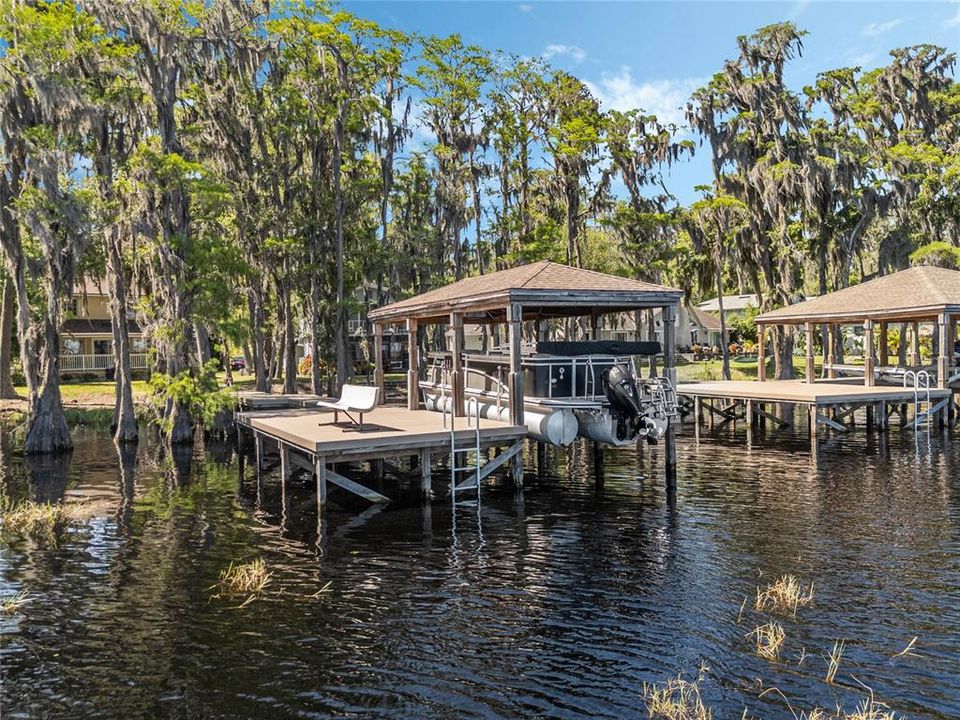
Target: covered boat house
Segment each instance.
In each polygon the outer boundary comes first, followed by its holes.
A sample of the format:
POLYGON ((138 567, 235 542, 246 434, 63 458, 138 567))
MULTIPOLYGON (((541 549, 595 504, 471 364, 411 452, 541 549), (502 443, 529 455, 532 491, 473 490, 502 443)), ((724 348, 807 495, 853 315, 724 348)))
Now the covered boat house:
POLYGON ((956 355, 957 322, 960 317, 960 272, 938 267, 914 267, 757 316, 758 334, 757 381, 733 381, 684 384, 678 387, 678 394, 694 400, 698 431, 703 410, 726 421, 736 419, 737 407, 742 405, 748 428, 752 428, 754 420, 784 422, 766 411, 767 406, 781 404, 807 405, 809 412, 811 444, 816 455, 818 427, 844 432, 850 428, 843 421, 864 408, 867 426, 886 427, 891 416, 897 413, 904 424, 909 410, 913 407, 913 426, 929 428, 933 423, 941 425, 954 414, 953 393, 960 382, 956 355), (773 326, 804 328, 805 361, 802 379, 773 381, 766 378, 766 336, 773 326), (837 362, 836 353, 843 328, 852 327, 862 342, 862 364, 837 362), (825 337, 824 378, 816 375, 814 349, 818 333, 825 337), (924 328, 930 328, 931 362, 923 362, 920 341, 924 328), (895 325, 899 331, 896 357, 891 352, 891 330, 895 325))

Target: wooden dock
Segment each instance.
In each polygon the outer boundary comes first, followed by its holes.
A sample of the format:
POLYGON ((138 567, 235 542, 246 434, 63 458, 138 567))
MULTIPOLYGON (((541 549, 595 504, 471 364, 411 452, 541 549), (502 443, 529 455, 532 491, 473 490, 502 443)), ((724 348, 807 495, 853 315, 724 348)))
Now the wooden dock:
MULTIPOLYGON (((481 418, 479 432, 462 417, 456 419, 456 429, 451 439, 450 417, 436 412, 381 406, 365 414, 363 430, 346 421, 333 424, 333 412, 312 408, 288 408, 238 412, 235 417, 241 443, 244 433, 253 435, 258 471, 262 464, 265 442, 277 445, 280 455, 282 480, 286 480, 294 466, 313 471, 317 480, 318 503, 325 503, 328 482, 374 502, 385 502, 388 498, 345 477, 331 469, 332 464, 415 456, 419 458, 422 491, 426 495, 432 495, 432 462, 435 457, 451 454, 451 440, 458 453, 506 445, 506 450, 480 465, 479 476, 474 470, 467 479, 457 477, 457 489, 479 487, 479 482, 520 452, 527 433, 526 427, 481 418)), ((463 465, 462 456, 456 460, 458 466, 463 465)))
POLYGON ((823 427, 841 432, 848 432, 849 428, 843 421, 860 409, 866 409, 867 425, 886 428, 892 415, 897 414, 905 424, 908 406, 915 405, 914 426, 919 427, 922 421, 927 427, 934 422, 942 423, 952 407, 952 389, 931 388, 918 391, 911 387, 891 385, 866 385, 857 380, 826 379, 813 382, 797 380, 765 381, 724 381, 678 384, 677 395, 693 400, 697 436, 705 412, 711 423, 716 415, 723 422, 737 419, 739 406, 743 406, 743 416, 749 431, 758 419, 762 424, 768 420, 783 426, 785 421, 767 411, 767 405, 782 404, 806 405, 808 409, 812 452, 816 455, 818 428, 823 427))

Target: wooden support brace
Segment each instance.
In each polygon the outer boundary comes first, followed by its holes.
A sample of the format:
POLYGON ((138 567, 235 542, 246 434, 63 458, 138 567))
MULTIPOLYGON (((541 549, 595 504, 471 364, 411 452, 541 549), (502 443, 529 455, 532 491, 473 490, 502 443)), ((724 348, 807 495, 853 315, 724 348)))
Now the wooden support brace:
POLYGON ((326 480, 336 485, 371 502, 389 502, 390 499, 366 487, 327 468, 326 471, 326 480))
MULTIPOLYGON (((824 415, 815 412, 816 423, 830 427, 840 432, 849 432, 849 428, 846 426, 824 415)), ((816 427, 810 429, 812 433, 816 433, 816 427)))

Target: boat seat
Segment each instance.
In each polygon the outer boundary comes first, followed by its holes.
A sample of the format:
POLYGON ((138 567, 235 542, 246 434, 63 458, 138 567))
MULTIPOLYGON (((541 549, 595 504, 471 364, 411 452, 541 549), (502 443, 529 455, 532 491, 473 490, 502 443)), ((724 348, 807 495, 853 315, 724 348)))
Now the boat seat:
POLYGON ((344 413, 359 430, 363 431, 363 414, 371 411, 377 406, 379 398, 379 388, 374 386, 366 386, 343 384, 340 397, 336 402, 320 401, 316 403, 318 407, 334 410, 334 424, 338 422, 340 412, 344 413), (354 418, 350 413, 357 413, 359 418, 354 418))

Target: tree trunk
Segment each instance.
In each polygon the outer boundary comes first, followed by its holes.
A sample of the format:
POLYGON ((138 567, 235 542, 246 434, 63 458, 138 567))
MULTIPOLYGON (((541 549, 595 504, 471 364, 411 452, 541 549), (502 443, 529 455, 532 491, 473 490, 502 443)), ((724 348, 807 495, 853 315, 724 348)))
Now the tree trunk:
POLYGON ((349 107, 345 97, 347 89, 347 67, 345 61, 339 52, 335 52, 341 92, 335 126, 332 167, 335 202, 336 281, 335 349, 337 369, 335 389, 338 395, 343 385, 348 381, 351 369, 347 349, 348 344, 345 287, 345 267, 344 224, 345 205, 342 184, 342 157, 345 140, 345 129, 349 107))
POLYGON ((248 291, 248 302, 250 329, 252 344, 251 350, 253 367, 255 375, 255 385, 257 392, 271 393, 271 386, 266 359, 265 311, 262 291, 257 280, 257 285, 252 284, 248 291))
POLYGON ((128 321, 126 311, 127 291, 123 263, 120 230, 114 224, 107 232, 109 309, 111 317, 115 372, 115 406, 113 422, 114 438, 117 443, 135 442, 138 438, 138 432, 135 409, 132 393, 132 371, 130 357, 130 345, 128 321))
POLYGON ((718 295, 718 308, 720 317, 721 333, 722 375, 724 380, 731 380, 729 350, 729 346, 726 321, 724 312, 723 297, 722 262, 717 262, 716 275, 715 279, 718 295))
POLYGON ((211 359, 212 355, 209 333, 205 325, 198 321, 194 323, 194 332, 196 347, 197 358, 199 367, 203 366, 211 359))
POLYGON ((47 280, 51 284, 47 289, 48 310, 44 320, 44 340, 41 357, 43 376, 42 390, 30 414, 29 425, 24 444, 24 454, 48 454, 68 451, 73 447, 63 407, 59 384, 59 370, 58 366, 60 345, 59 339, 60 303, 56 278, 47 280))
POLYGON ((298 393, 297 378, 296 343, 296 336, 293 319, 291 292, 288 284, 284 282, 281 286, 284 320, 284 346, 283 393, 288 394, 294 394, 298 393))
POLYGON ((12 278, 5 278, 4 283, 0 322, 0 398, 11 399, 18 397, 13 386, 11 371, 13 321, 16 292, 12 278))

